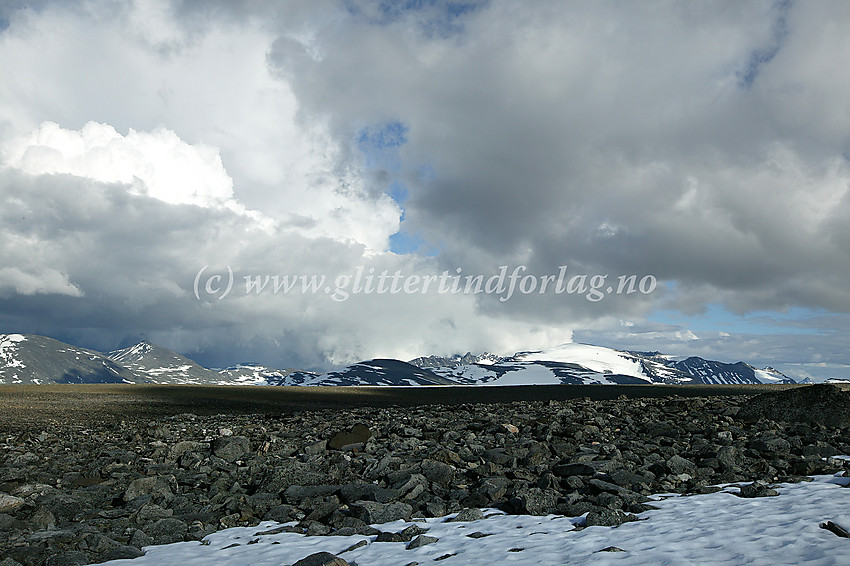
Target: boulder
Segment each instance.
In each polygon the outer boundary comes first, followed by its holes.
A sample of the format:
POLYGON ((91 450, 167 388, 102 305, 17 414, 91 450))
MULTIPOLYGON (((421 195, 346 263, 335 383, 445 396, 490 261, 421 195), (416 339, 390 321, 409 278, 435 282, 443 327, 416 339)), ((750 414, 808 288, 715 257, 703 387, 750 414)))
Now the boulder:
POLYGON ((363 424, 356 424, 349 429, 337 433, 328 440, 327 445, 327 449, 340 450, 347 446, 357 444, 365 444, 373 435, 369 427, 363 424))
POLYGON ((400 520, 409 520, 412 514, 413 510, 412 506, 406 503, 400 502, 396 502, 385 504, 372 501, 358 501, 350 505, 350 509, 353 515, 368 524, 380 524, 400 520))
POLYGON ((295 566, 350 566, 349 562, 337 556, 327 552, 318 552, 299 560, 292 565, 295 566))
POLYGON ((756 421, 760 419, 789 422, 810 422, 833 428, 850 428, 850 393, 835 385, 829 384, 814 384, 781 391, 761 394, 748 401, 738 413, 738 417, 748 421, 756 421))
POLYGON ((249 439, 243 436, 222 436, 214 440, 211 447, 214 454, 218 457, 228 462, 233 463, 247 455, 251 450, 251 444, 249 439))

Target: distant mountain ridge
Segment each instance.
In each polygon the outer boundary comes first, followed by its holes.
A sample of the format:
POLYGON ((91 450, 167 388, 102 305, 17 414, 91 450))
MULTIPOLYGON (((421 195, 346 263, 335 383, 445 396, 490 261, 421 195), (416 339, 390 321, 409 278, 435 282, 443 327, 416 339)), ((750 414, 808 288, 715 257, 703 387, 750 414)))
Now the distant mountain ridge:
POLYGON ((34 335, 0 334, 0 383, 155 383, 172 384, 349 386, 364 385, 399 386, 464 385, 599 384, 727 384, 796 383, 793 379, 770 367, 758 369, 744 362, 732 364, 691 357, 677 361, 658 352, 623 351, 591 345, 570 343, 546 350, 521 352, 504 357, 488 353, 445 356, 423 356, 406 362, 392 359, 373 359, 324 373, 290 369, 277 369, 255 364, 241 364, 218 370, 206 368, 172 350, 143 341, 136 345, 104 353, 72 346, 46 337, 34 335))
POLYGON ((671 362, 672 366, 686 373, 693 375, 703 383, 710 384, 735 384, 758 383, 796 383, 793 379, 770 367, 760 370, 744 362, 739 362, 732 364, 706 360, 698 357, 690 357, 682 361, 671 362))
POLYGON ((545 351, 523 352, 488 364, 472 363, 429 368, 434 372, 463 384, 490 385, 513 385, 530 383, 545 384, 633 384, 650 383, 673 384, 737 384, 796 383, 793 379, 772 368, 761 370, 743 362, 729 364, 692 357, 682 361, 676 361, 658 352, 622 351, 590 345, 569 343, 545 351))
POLYGON ((34 384, 51 383, 140 383, 145 381, 144 376, 112 360, 100 352, 77 347, 46 337, 34 335, 6 334, 0 336, 0 383, 30 383, 34 384))
POLYGON ((192 360, 169 349, 154 345, 147 341, 143 341, 135 345, 125 348, 105 353, 108 358, 145 377, 152 382, 157 383, 183 384, 202 383, 213 383, 223 378, 220 373, 203 367, 192 360))
POLYGON ((477 385, 566 384, 640 384, 663 383, 668 384, 697 383, 693 377, 652 357, 590 345, 569 343, 548 350, 523 352, 484 364, 476 363, 430 368, 434 372, 462 384, 477 385))

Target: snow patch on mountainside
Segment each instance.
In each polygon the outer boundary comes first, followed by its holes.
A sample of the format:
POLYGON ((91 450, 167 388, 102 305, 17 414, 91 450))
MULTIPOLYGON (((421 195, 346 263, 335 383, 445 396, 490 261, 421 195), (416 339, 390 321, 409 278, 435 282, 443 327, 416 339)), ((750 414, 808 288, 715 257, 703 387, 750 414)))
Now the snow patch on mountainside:
POLYGON ((760 382, 764 384, 779 383, 788 383, 788 377, 771 367, 767 367, 763 369, 754 369, 755 378, 760 382))
POLYGON ((573 363, 599 373, 610 373, 647 378, 639 363, 626 358, 617 351, 612 349, 577 343, 566 343, 551 349, 516 356, 516 359, 530 361, 548 361, 573 363))
POLYGON ((224 384, 230 382, 217 372, 203 367, 188 358, 166 348, 150 344, 147 340, 132 346, 107 353, 108 358, 144 376, 150 381, 156 383, 185 384, 224 384))
POLYGON ((226 383, 237 385, 256 385, 260 386, 277 385, 284 385, 287 376, 296 370, 283 370, 264 366, 257 364, 244 363, 217 370, 226 383))
POLYGON ((25 341, 25 336, 18 334, 10 334, 6 335, 0 335, 0 368, 24 368, 26 367, 21 360, 16 357, 18 347, 18 343, 25 341))

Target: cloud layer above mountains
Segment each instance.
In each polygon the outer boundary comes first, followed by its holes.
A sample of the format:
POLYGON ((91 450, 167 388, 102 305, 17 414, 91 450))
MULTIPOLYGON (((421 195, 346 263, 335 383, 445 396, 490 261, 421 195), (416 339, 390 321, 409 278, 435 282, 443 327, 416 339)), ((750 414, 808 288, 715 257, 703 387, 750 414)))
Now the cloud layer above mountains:
MULTIPOLYGON (((850 363, 834 344, 848 334, 850 255, 850 63, 850 7, 842 3, 712 2, 342 2, 243 4, 172 1, 114 4, 105 2, 5 3, 0 12, 0 311, 7 331, 39 332, 105 349, 145 337, 218 364, 253 359, 272 364, 319 366, 370 357, 545 346, 568 340, 574 330, 618 340, 623 328, 644 331, 636 342, 679 348, 686 328, 647 322, 660 310, 694 316, 713 304, 737 314, 798 308, 831 316, 829 325, 801 330, 801 335, 824 334, 824 346, 788 363, 850 363), (583 296, 530 293, 501 302, 497 295, 375 293, 333 302, 325 292, 194 297, 193 283, 201 267, 224 276, 231 267, 238 285, 246 275, 324 275, 331 279, 363 268, 420 277, 444 272, 491 275, 504 265, 546 276, 567 265, 570 274, 653 275, 660 283, 655 291, 588 301, 583 296)), ((792 342, 786 333, 772 344, 792 342)))

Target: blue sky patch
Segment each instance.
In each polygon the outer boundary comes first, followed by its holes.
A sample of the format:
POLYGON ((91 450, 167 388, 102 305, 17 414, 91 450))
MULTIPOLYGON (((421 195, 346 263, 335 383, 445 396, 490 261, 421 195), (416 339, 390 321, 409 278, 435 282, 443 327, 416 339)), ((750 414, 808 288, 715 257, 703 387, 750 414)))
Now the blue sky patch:
MULTIPOLYGON (((371 125, 361 129, 355 136, 355 143, 364 157, 364 164, 367 169, 375 171, 383 171, 389 174, 391 179, 385 191, 401 208, 400 230, 389 238, 389 251, 398 254, 411 254, 416 253, 427 256, 436 256, 439 250, 425 241, 420 235, 407 231, 404 224, 406 210, 405 205, 411 195, 407 185, 396 177, 400 175, 402 170, 402 159, 399 150, 408 140, 409 127, 401 121, 391 120, 383 123, 371 125)), ((428 166, 420 167, 420 174, 434 175, 433 167, 428 166)))
POLYGON ((784 0, 776 4, 775 8, 777 15, 773 25, 771 41, 769 45, 761 47, 752 51, 743 71, 737 73, 739 80, 739 85, 746 89, 750 88, 763 67, 774 59, 787 38, 789 31, 786 16, 792 4, 791 0, 784 0))
POLYGON ((679 327, 696 332, 727 332, 731 334, 764 334, 771 335, 794 334, 817 334, 822 332, 806 324, 806 320, 811 319, 822 313, 813 309, 793 308, 786 312, 770 311, 761 311, 740 315, 733 313, 718 303, 708 304, 705 313, 694 315, 685 315, 676 311, 661 309, 649 316, 648 320, 679 327))
POLYGON ((345 4, 347 11, 353 16, 364 19, 374 25, 387 26, 411 16, 415 16, 415 21, 420 30, 428 36, 447 37, 458 34, 463 32, 463 17, 477 11, 489 4, 489 0, 384 0, 378 3, 375 10, 365 10, 356 2, 347 0, 345 4))

